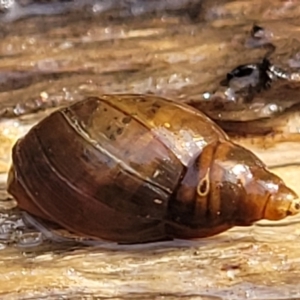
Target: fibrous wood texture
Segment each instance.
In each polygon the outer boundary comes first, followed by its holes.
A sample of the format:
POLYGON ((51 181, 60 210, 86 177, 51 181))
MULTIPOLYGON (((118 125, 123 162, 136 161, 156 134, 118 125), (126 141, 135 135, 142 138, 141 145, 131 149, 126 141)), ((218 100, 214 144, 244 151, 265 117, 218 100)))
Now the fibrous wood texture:
MULTIPOLYGON (((41 239, 38 233, 25 230, 18 211, 11 210, 16 203, 5 193, 5 180, 10 161, 10 149, 17 138, 21 136, 36 122, 55 107, 79 100, 90 94, 120 92, 154 93, 181 101, 202 101, 205 94, 218 92, 220 82, 230 70, 240 64, 255 63, 261 60, 267 51, 264 47, 257 48, 250 47, 249 32, 255 22, 267 29, 270 38, 277 48, 271 59, 273 63, 296 74, 299 62, 299 27, 300 8, 297 1, 241 1, 145 1, 75 1, 11 1, 11 6, 2 4, 0 51, 0 189, 1 206, 0 225, 0 271, 0 299, 207 299, 298 299, 300 295, 299 285, 300 275, 299 226, 297 218, 275 224, 261 223, 249 228, 236 228, 218 236, 203 240, 120 247, 111 244, 95 247, 45 242, 37 247, 23 248, 27 242, 41 239)), ((270 165, 278 165, 282 159, 287 166, 274 169, 292 187, 300 194, 298 158, 298 114, 295 110, 291 116, 281 118, 280 128, 286 133, 276 136, 275 144, 272 136, 247 138, 239 137, 238 141, 253 149, 270 165)), ((274 93, 275 87, 265 94, 279 107, 287 107, 298 101, 298 88, 295 79, 292 88, 274 93)), ((256 104, 251 113, 268 113, 256 104)))

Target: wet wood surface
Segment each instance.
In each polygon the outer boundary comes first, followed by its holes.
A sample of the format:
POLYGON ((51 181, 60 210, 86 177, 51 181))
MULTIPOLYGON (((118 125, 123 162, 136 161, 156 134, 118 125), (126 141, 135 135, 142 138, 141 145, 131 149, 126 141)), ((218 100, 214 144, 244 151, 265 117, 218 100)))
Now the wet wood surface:
MULTIPOLYGON (((226 113, 206 110, 215 118, 222 120, 229 118, 232 122, 250 120, 254 122, 238 125, 254 128, 271 126, 272 130, 265 135, 233 135, 236 140, 254 151, 300 195, 299 176, 299 154, 298 79, 300 8, 297 1, 132 1, 93 1, 17 1, 10 7, 2 7, 0 51, 0 197, 1 201, 0 228, 0 271, 0 299, 235 299, 296 299, 300 298, 299 283, 300 277, 299 216, 276 224, 263 222, 249 228, 235 228, 221 235, 196 241, 181 241, 133 246, 117 246, 109 243, 94 247, 45 241, 37 247, 25 248, 26 241, 41 238, 38 233, 25 230, 14 201, 4 190, 12 144, 35 123, 57 107, 82 99, 89 95, 118 92, 153 93, 180 101, 198 103, 208 95, 225 93, 220 82, 232 69, 241 64, 261 62, 267 51, 267 46, 256 47, 250 36, 251 27, 257 23, 269 32, 266 38, 276 46, 276 51, 270 57, 271 62, 293 74, 292 81, 274 81, 271 87, 258 94, 251 103, 234 105, 235 112, 226 113)), ((229 129, 237 124, 227 123, 229 129)))

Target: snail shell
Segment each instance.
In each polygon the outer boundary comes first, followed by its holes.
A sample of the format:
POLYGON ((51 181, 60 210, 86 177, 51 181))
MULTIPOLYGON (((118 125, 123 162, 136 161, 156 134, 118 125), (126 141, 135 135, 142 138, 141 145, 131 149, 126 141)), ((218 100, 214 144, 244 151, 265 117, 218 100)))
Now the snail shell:
POLYGON ((267 170, 265 166, 253 153, 231 142, 223 131, 213 121, 197 110, 182 104, 151 95, 122 94, 93 97, 56 111, 47 117, 29 131, 28 135, 16 142, 12 153, 13 161, 8 180, 8 190, 16 199, 20 208, 35 216, 56 223, 72 232, 83 236, 125 243, 138 243, 180 238, 190 239, 214 235, 237 225, 247 226, 260 219, 278 220, 290 215, 298 213, 300 207, 297 195, 285 185, 281 179, 267 170))

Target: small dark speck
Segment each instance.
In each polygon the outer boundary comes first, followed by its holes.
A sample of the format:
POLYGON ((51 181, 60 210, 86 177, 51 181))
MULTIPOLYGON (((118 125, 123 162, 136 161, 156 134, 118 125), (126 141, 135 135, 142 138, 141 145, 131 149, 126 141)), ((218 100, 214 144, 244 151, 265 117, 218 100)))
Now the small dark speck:
POLYGON ((241 265, 237 264, 223 264, 225 265, 221 266, 221 270, 224 271, 237 270, 241 269, 241 265))
POLYGON ((107 112, 107 108, 104 108, 103 111, 106 112, 107 112))
POLYGON ((110 125, 106 127, 107 132, 108 131, 112 128, 111 127, 110 125))
POLYGON ((130 155, 130 151, 129 150, 125 150, 124 153, 125 157, 129 156, 130 155))
POLYGON ((252 28, 251 32, 254 34, 260 31, 264 30, 263 27, 262 27, 258 25, 254 25, 252 28))
POLYGON ((122 123, 126 124, 130 123, 132 118, 129 116, 127 116, 122 119, 122 123))
POLYGON ((115 141, 116 139, 115 135, 113 134, 112 133, 109 137, 110 140, 115 141))
POLYGON ((124 129, 125 128, 120 127, 118 129, 117 127, 116 134, 118 135, 122 134, 122 133, 124 129))
POLYGON ((114 117, 114 120, 117 120, 118 118, 119 117, 114 117))

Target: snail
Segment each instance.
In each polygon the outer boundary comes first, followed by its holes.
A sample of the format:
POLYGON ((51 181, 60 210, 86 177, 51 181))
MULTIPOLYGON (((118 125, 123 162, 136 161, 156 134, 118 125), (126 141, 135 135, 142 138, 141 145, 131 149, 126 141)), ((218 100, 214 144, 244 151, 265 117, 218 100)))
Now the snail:
POLYGON ((299 212, 300 204, 298 197, 281 179, 267 169, 264 163, 251 152, 231 141, 222 129, 203 113, 187 105, 152 95, 126 94, 113 94, 92 97, 55 111, 36 125, 14 145, 12 153, 12 165, 9 172, 7 185, 8 191, 16 200, 20 208, 31 215, 56 224, 76 234, 91 238, 131 244, 177 239, 191 239, 213 236, 235 226, 249 226, 260 219, 279 220, 299 212))

